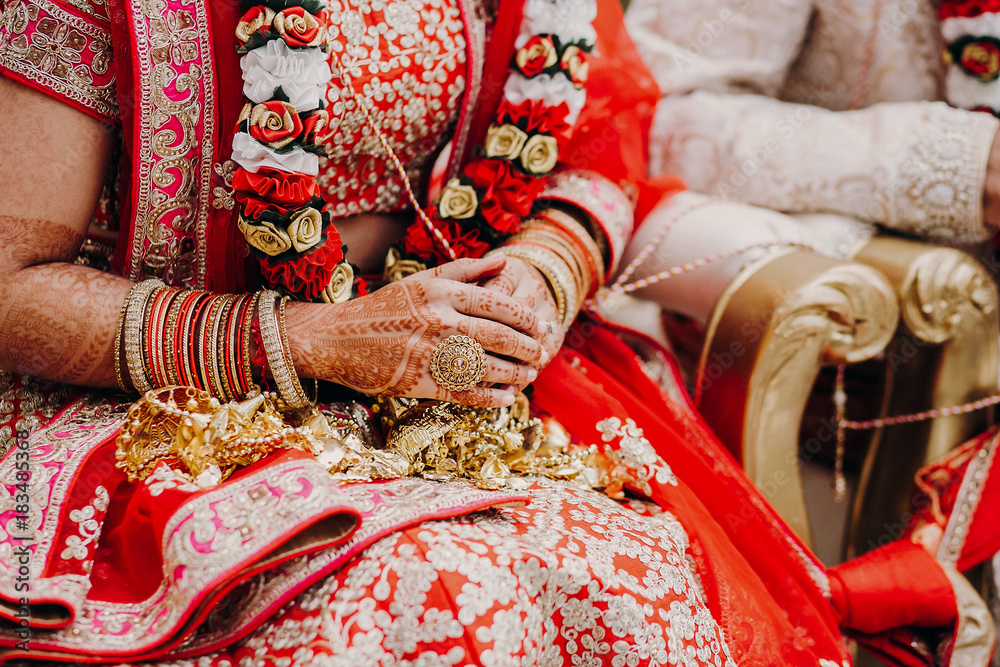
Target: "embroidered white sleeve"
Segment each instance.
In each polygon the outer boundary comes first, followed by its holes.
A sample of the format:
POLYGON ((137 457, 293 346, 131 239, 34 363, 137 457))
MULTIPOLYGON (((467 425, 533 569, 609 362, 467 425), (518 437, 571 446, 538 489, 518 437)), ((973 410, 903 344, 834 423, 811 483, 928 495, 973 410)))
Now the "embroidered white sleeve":
POLYGON ((884 103, 854 112, 837 112, 755 96, 698 92, 690 95, 667 97, 660 102, 651 137, 651 166, 653 173, 678 173, 693 190, 786 212, 835 212, 931 239, 958 242, 982 241, 988 235, 982 221, 982 197, 990 145, 1000 123, 990 115, 954 109, 938 102, 884 103))

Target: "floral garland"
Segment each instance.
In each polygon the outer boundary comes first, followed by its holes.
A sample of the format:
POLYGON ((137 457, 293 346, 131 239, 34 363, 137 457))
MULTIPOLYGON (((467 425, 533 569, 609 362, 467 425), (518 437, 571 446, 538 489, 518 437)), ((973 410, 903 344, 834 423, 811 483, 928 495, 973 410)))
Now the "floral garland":
POLYGON ((942 0, 939 10, 943 40, 945 44, 944 57, 948 69, 946 77, 946 95, 948 102, 954 106, 971 110, 984 111, 1000 116, 1000 0, 942 0))
MULTIPOLYGON (((367 292, 365 285, 345 258, 345 250, 316 183, 329 117, 323 98, 333 74, 328 61, 330 16, 320 0, 265 0, 245 10, 236 28, 246 101, 240 116, 233 143, 235 197, 239 205, 238 226, 259 264, 265 282, 297 299, 337 303, 367 292)), ((432 265, 463 257, 479 257, 518 229, 522 218, 528 215, 558 160, 559 149, 565 145, 586 98, 587 59, 595 40, 596 3, 592 0, 527 0, 512 66, 496 116, 484 142, 460 176, 446 183, 436 204, 418 211, 401 244, 404 257, 432 265)))

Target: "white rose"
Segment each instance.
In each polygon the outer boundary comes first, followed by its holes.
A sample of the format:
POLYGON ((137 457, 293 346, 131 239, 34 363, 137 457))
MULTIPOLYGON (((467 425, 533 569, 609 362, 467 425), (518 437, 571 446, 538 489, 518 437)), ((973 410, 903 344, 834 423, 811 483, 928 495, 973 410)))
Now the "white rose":
POLYGON ((247 98, 257 104, 274 98, 274 90, 280 86, 288 98, 288 102, 300 113, 318 108, 321 99, 332 76, 327 55, 320 49, 293 50, 288 48, 283 39, 275 39, 241 57, 244 84, 243 91, 247 98))
POLYGON ((571 126, 575 123, 586 101, 586 93, 584 89, 577 89, 571 81, 561 73, 554 75, 544 74, 528 79, 513 71, 508 78, 504 90, 504 95, 509 102, 516 105, 528 100, 539 100, 547 106, 557 106, 565 101, 569 109, 567 121, 571 126))
POLYGON ((592 25, 597 15, 597 5, 595 0, 528 0, 524 6, 521 32, 515 47, 518 48, 533 35, 551 34, 558 35, 563 43, 584 40, 592 44, 596 39, 596 33, 592 25))
POLYGON ((319 169, 319 157, 315 154, 307 152, 298 148, 286 153, 280 154, 254 139, 248 133, 240 132, 233 137, 233 148, 232 159, 247 171, 253 173, 258 172, 261 167, 273 168, 288 172, 297 172, 312 176, 317 176, 319 169))

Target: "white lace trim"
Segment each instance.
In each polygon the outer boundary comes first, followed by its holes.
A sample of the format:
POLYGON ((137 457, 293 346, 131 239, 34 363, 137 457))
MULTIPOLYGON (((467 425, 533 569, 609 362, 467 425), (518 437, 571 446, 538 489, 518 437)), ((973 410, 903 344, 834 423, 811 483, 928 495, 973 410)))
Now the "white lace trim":
POLYGON ((942 105, 927 105, 925 132, 911 146, 907 157, 900 166, 899 193, 890 209, 887 225, 895 229, 927 238, 964 243, 984 241, 988 236, 988 231, 984 225, 982 205, 987 163, 992 140, 1000 123, 990 115, 949 108, 942 105))

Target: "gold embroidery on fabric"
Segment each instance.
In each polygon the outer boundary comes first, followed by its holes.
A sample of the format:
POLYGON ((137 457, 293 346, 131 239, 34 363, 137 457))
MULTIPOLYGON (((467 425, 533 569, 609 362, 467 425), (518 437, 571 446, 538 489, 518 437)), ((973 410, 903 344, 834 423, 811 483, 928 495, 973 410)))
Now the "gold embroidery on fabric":
POLYGON ((259 575, 238 586, 217 608, 220 613, 213 613, 186 644, 176 652, 184 655, 199 654, 208 646, 214 645, 225 637, 254 625, 269 614, 279 602, 286 601, 297 583, 317 576, 344 562, 346 557, 394 527, 406 525, 416 516, 427 517, 449 515, 458 508, 474 508, 501 504, 511 497, 479 490, 463 482, 438 483, 412 478, 404 478, 388 482, 348 485, 342 489, 351 499, 351 506, 365 514, 360 527, 344 542, 333 548, 298 558, 259 575))
MULTIPOLYGON (((41 577, 53 548, 62 509, 66 504, 69 484, 94 446, 108 438, 117 430, 127 406, 115 404, 105 396, 80 399, 46 426, 34 432, 29 439, 32 473, 28 493, 33 499, 33 511, 29 513, 29 529, 35 531, 37 539, 29 548, 31 552, 32 595, 64 604, 69 610, 77 610, 82 603, 91 584, 85 572, 86 562, 79 564, 76 572, 45 578, 41 577)), ((13 543, 4 527, 0 525, 0 595, 10 600, 18 600, 20 595, 15 586, 17 559, 12 556, 13 543)), ((7 457, 0 472, 0 515, 13 511, 14 498, 9 490, 16 488, 16 468, 13 457, 7 457)))
POLYGON ((164 1, 131 0, 135 32, 141 91, 139 109, 143 121, 139 135, 139 155, 152 155, 140 161, 137 176, 139 185, 135 211, 140 228, 134 232, 129 277, 134 280, 153 274, 173 286, 203 288, 205 277, 205 233, 212 193, 213 153, 212 139, 216 122, 214 73, 211 60, 207 8, 206 3, 193 3, 190 9, 168 10, 164 1))
POLYGON ((225 161, 227 162, 214 164, 214 170, 216 174, 222 181, 223 185, 217 186, 213 189, 213 208, 220 209, 233 210, 235 206, 233 183, 233 176, 237 165, 231 160, 225 161))
MULTIPOLYGON (((237 572, 239 567, 269 552, 289 527, 329 508, 349 503, 349 498, 329 482, 329 474, 314 462, 299 460, 278 465, 197 497, 186 504, 172 516, 165 527, 162 548, 165 566, 164 583, 144 602, 135 605, 86 600, 68 627, 53 632, 45 638, 46 646, 128 652, 155 645, 176 630, 190 601, 224 572, 237 572)), ((9 638, 12 631, 0 629, 0 637, 9 638)), ((350 522, 339 524, 343 531, 354 525, 350 522)))
POLYGON ((108 30, 102 23, 76 15, 47 0, 13 0, 8 2, 0 15, 0 66, 62 96, 110 120, 118 118, 117 97, 108 30))

